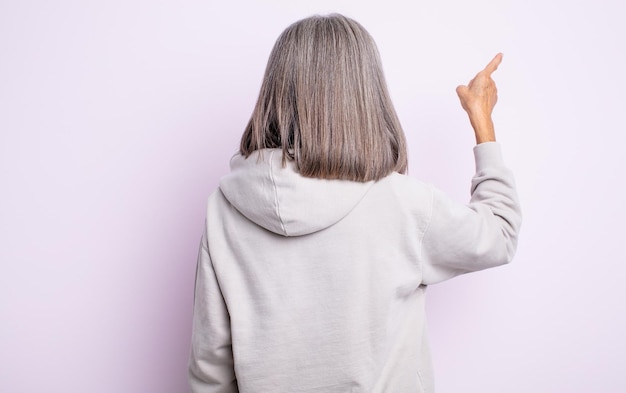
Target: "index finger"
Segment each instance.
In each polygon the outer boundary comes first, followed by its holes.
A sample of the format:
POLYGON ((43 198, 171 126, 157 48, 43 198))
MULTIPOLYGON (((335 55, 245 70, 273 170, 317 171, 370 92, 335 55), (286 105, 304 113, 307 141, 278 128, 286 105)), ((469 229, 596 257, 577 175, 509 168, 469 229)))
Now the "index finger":
POLYGON ((489 75, 495 71, 496 71, 498 67, 502 60, 503 55, 502 53, 498 53, 490 62, 484 69, 483 71, 489 75))

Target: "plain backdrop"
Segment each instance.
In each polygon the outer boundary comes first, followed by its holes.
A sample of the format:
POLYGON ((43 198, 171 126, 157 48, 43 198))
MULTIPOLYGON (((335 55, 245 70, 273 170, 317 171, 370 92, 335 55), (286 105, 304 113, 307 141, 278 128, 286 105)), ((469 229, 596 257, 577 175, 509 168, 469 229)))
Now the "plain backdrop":
POLYGON ((188 391, 186 380, 195 267, 206 199, 224 174, 251 113, 271 47, 282 30, 296 20, 317 13, 340 12, 361 22, 377 40, 392 97, 410 144, 410 175, 434 184, 460 201, 467 201, 473 168, 473 135, 455 93, 455 86, 466 82, 498 52, 504 52, 504 61, 494 76, 501 96, 493 116, 506 161, 516 175, 525 217, 516 258, 511 265, 458 278, 429 288, 427 307, 438 393, 626 392, 625 234, 626 194, 623 184, 626 165, 625 135, 626 3, 617 0, 423 1, 272 0, 260 1, 127 0, 89 1, 0 0, 0 392, 174 393, 188 391))

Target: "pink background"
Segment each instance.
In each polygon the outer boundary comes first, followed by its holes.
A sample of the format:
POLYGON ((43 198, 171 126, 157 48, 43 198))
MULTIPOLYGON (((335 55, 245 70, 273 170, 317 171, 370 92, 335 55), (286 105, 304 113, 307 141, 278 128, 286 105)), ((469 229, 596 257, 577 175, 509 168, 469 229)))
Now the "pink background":
POLYGON ((504 63, 494 76, 501 92, 494 118, 507 163, 516 173, 525 216, 517 257, 512 265, 456 279, 430 288, 428 309, 438 392, 626 392, 626 339, 624 230, 626 193, 622 184, 626 167, 624 114, 626 107, 625 5, 622 1, 389 1, 291 1, 225 2, 150 0, 72 1, 2 0, 0 12, 0 392, 46 392, 137 393, 186 392, 186 366, 190 332, 193 280, 205 201, 223 174, 253 107, 269 51, 279 33, 291 22, 311 14, 339 11, 360 21, 374 36, 380 48, 392 96, 410 142, 411 175, 433 183, 465 202, 473 169, 473 136, 453 90, 467 81, 499 51, 505 52, 504 63))

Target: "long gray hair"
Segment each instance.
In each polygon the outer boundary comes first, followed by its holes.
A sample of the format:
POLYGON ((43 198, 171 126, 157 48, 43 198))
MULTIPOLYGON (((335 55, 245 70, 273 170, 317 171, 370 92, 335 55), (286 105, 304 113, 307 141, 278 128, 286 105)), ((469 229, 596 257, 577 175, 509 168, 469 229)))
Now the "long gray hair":
POLYGON ((292 24, 280 35, 270 55, 258 100, 241 140, 240 153, 247 157, 256 150, 267 148, 282 148, 284 162, 292 159, 300 174, 307 177, 361 181, 379 180, 393 171, 405 173, 407 168, 407 157, 405 137, 388 93, 377 48, 371 36, 358 22, 337 13, 326 16, 313 16, 292 24))

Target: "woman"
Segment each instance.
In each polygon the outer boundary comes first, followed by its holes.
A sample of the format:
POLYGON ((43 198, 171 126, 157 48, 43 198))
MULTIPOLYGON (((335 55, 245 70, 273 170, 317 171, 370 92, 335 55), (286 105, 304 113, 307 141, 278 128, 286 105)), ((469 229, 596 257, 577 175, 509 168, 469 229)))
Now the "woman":
POLYGON ((513 259, 521 218, 512 174, 504 167, 490 114, 496 102, 496 87, 490 76, 503 58, 499 54, 467 85, 456 89, 476 135, 476 168, 469 205, 459 204, 431 186, 406 176, 407 158, 405 138, 388 93, 375 43, 365 29, 353 20, 337 14, 307 18, 285 29, 271 53, 257 104, 241 141, 240 152, 231 159, 231 173, 222 179, 218 190, 210 196, 198 262, 189 378, 192 392, 393 392, 433 392, 433 380, 425 327, 424 294, 426 286, 465 273, 504 264, 513 259))

